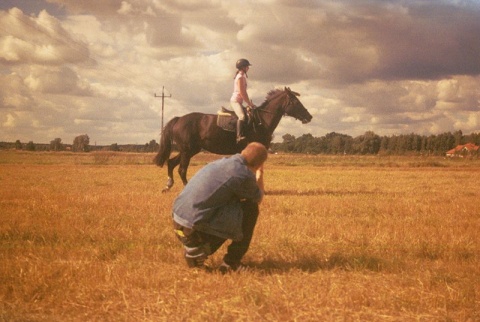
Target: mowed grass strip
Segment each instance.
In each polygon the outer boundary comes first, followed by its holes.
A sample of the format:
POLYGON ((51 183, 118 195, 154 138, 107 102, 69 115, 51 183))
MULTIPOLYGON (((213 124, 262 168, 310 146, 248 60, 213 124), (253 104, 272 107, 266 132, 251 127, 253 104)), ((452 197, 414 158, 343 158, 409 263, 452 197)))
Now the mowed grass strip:
MULTIPOLYGON (((152 321, 234 321, 354 320, 397 321, 401 320, 456 321, 479 320, 480 282, 479 242, 480 216, 478 210, 480 167, 478 160, 447 160, 440 158, 396 158, 271 155, 265 168, 267 195, 261 206, 261 212, 251 248, 244 259, 250 270, 244 273, 227 275, 190 270, 185 266, 181 248, 171 229, 171 204, 183 186, 175 172, 176 184, 171 192, 162 195, 161 191, 166 181, 166 170, 151 165, 152 154, 73 154, 1 152, 0 168, 0 320, 31 321, 141 320, 152 321)), ((201 154, 193 159, 189 172, 189 177, 206 163, 218 157, 210 154, 201 154)), ((207 260, 212 267, 220 265, 225 248, 207 260)))

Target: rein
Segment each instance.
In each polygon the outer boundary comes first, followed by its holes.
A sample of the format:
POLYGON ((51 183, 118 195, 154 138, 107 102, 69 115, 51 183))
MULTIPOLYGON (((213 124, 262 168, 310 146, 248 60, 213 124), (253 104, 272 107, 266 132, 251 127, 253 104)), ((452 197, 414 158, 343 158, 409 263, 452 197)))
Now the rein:
POLYGON ((263 104, 259 107, 252 109, 252 116, 253 114, 255 118, 260 118, 259 113, 263 113, 275 115, 279 113, 279 112, 283 114, 282 116, 286 116, 286 109, 288 105, 292 103, 290 98, 287 93, 283 93, 287 95, 287 98, 283 104, 279 109, 274 112, 267 110, 266 109, 268 105, 272 99, 271 99, 263 104))
POLYGON ((287 106, 291 103, 287 93, 287 97, 286 102, 284 102, 280 108, 274 111, 271 111, 266 109, 267 107, 273 99, 268 100, 261 105, 261 106, 251 110, 251 114, 253 119, 253 123, 252 121, 254 131, 257 132, 257 127, 263 125, 264 121, 262 117, 259 115, 262 113, 276 115, 280 113, 284 115, 281 116, 286 116, 286 110, 287 106))
POLYGON ((291 102, 290 100, 287 96, 287 99, 280 109, 274 112, 272 112, 268 110, 266 110, 267 107, 270 102, 270 101, 265 102, 261 107, 258 107, 254 109, 252 109, 253 111, 265 113, 270 114, 278 114, 278 112, 282 112, 282 113, 284 116, 286 112, 286 108, 291 102))

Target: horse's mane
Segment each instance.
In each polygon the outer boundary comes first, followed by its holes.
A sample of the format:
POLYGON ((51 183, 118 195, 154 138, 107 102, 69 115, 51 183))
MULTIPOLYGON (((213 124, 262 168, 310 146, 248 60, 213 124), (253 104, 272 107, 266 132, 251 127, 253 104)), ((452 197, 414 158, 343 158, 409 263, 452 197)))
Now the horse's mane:
POLYGON ((267 95, 264 102, 260 105, 260 107, 264 107, 269 101, 277 97, 285 92, 284 90, 280 89, 277 88, 277 89, 270 90, 267 94, 267 95))

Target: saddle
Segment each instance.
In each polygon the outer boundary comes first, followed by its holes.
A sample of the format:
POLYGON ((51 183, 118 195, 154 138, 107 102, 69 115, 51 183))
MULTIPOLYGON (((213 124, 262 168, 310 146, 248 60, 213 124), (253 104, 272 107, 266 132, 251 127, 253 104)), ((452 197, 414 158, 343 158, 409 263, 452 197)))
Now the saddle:
MULTIPOLYGON (((217 126, 221 127, 223 130, 231 132, 236 132, 236 126, 238 118, 235 112, 226 108, 222 106, 220 110, 217 113, 217 126)), ((250 109, 243 108, 244 112, 246 116, 246 120, 245 124, 249 127, 253 120, 253 114, 250 109)))

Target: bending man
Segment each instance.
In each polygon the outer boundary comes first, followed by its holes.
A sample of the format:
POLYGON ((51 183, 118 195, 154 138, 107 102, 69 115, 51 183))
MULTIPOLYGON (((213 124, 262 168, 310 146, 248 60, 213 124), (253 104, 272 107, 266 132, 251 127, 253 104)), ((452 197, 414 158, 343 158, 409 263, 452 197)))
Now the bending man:
POLYGON ((185 258, 189 267, 204 267, 204 263, 208 256, 212 254, 228 239, 232 240, 220 268, 220 272, 236 271, 242 268, 241 260, 247 251, 251 241, 259 212, 258 205, 264 196, 263 185, 263 164, 267 158, 267 149, 261 144, 253 141, 239 154, 217 160, 205 166, 194 175, 174 202, 173 211, 174 228, 177 236, 185 247, 185 258))

